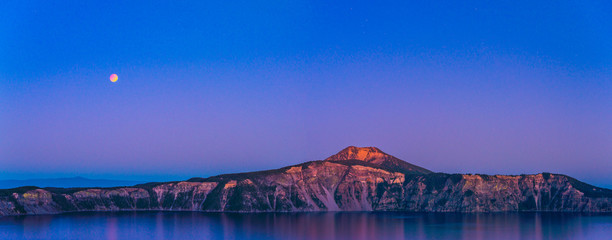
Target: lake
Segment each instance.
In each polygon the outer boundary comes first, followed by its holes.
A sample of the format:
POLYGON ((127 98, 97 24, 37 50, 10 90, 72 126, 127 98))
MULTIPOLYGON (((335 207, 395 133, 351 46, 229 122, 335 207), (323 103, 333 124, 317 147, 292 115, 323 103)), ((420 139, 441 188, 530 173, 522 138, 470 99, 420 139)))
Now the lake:
POLYGON ((540 239, 612 239, 612 214, 538 213, 493 213, 469 214, 447 213, 402 213, 398 212, 384 213, 216 213, 190 212, 140 212, 93 212, 30 216, 0 217, 0 239, 154 239, 540 239))

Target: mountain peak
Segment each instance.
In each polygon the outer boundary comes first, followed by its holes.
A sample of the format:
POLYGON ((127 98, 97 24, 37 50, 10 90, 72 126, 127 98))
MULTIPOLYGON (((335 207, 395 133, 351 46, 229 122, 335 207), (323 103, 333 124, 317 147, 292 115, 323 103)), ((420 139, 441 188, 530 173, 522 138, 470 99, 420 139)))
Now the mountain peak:
POLYGON ((431 171, 426 169, 409 163, 399 159, 391 155, 387 154, 376 147, 360 147, 350 146, 324 160, 327 161, 342 161, 357 160, 362 161, 383 167, 392 169, 398 171, 408 173, 413 173, 424 174, 431 173, 431 171))
POLYGON ((383 152, 379 149, 375 147, 361 147, 349 146, 336 154, 329 157, 325 160, 331 161, 352 160, 357 160, 374 163, 377 163, 386 159, 394 157, 383 152))

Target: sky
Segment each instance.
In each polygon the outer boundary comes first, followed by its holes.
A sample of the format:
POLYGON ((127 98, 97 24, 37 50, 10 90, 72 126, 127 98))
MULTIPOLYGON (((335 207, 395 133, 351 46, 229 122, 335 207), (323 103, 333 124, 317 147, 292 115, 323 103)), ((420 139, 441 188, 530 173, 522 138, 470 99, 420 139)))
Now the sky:
POLYGON ((566 174, 595 185, 612 187, 612 16, 612 2, 602 1, 295 1, 175 1, 164 3, 145 1, 1 1, 0 27, 0 179, 18 179, 73 176, 152 181, 178 180, 228 173, 270 169, 328 157, 348 146, 374 146, 403 160, 437 172, 460 173, 511 174, 549 172, 566 174), (113 72, 120 78, 114 83, 108 79, 113 72))

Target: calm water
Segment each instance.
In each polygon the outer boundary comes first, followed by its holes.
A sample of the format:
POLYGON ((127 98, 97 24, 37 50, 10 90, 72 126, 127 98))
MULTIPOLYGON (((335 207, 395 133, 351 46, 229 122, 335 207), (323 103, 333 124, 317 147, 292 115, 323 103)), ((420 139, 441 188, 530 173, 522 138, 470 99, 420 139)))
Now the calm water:
POLYGON ((5 217, 0 218, 0 239, 235 239, 612 239, 612 215, 559 214, 545 213, 471 214, 428 214, 406 213, 279 213, 238 214, 183 212, 131 212, 97 213, 75 213, 56 215, 5 217))

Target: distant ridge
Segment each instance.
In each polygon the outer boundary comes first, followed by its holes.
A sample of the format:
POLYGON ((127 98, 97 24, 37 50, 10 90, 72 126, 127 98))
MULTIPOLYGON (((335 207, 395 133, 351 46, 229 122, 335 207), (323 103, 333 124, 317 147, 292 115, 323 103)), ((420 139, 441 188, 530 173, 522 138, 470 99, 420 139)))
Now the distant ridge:
POLYGON ((86 187, 105 187, 128 186, 132 186, 138 184, 146 182, 144 181, 114 180, 106 179, 91 179, 78 176, 77 177, 61 178, 43 178, 37 179, 15 180, 0 180, 0 189, 14 188, 19 187, 25 186, 48 187, 67 188, 86 187))

